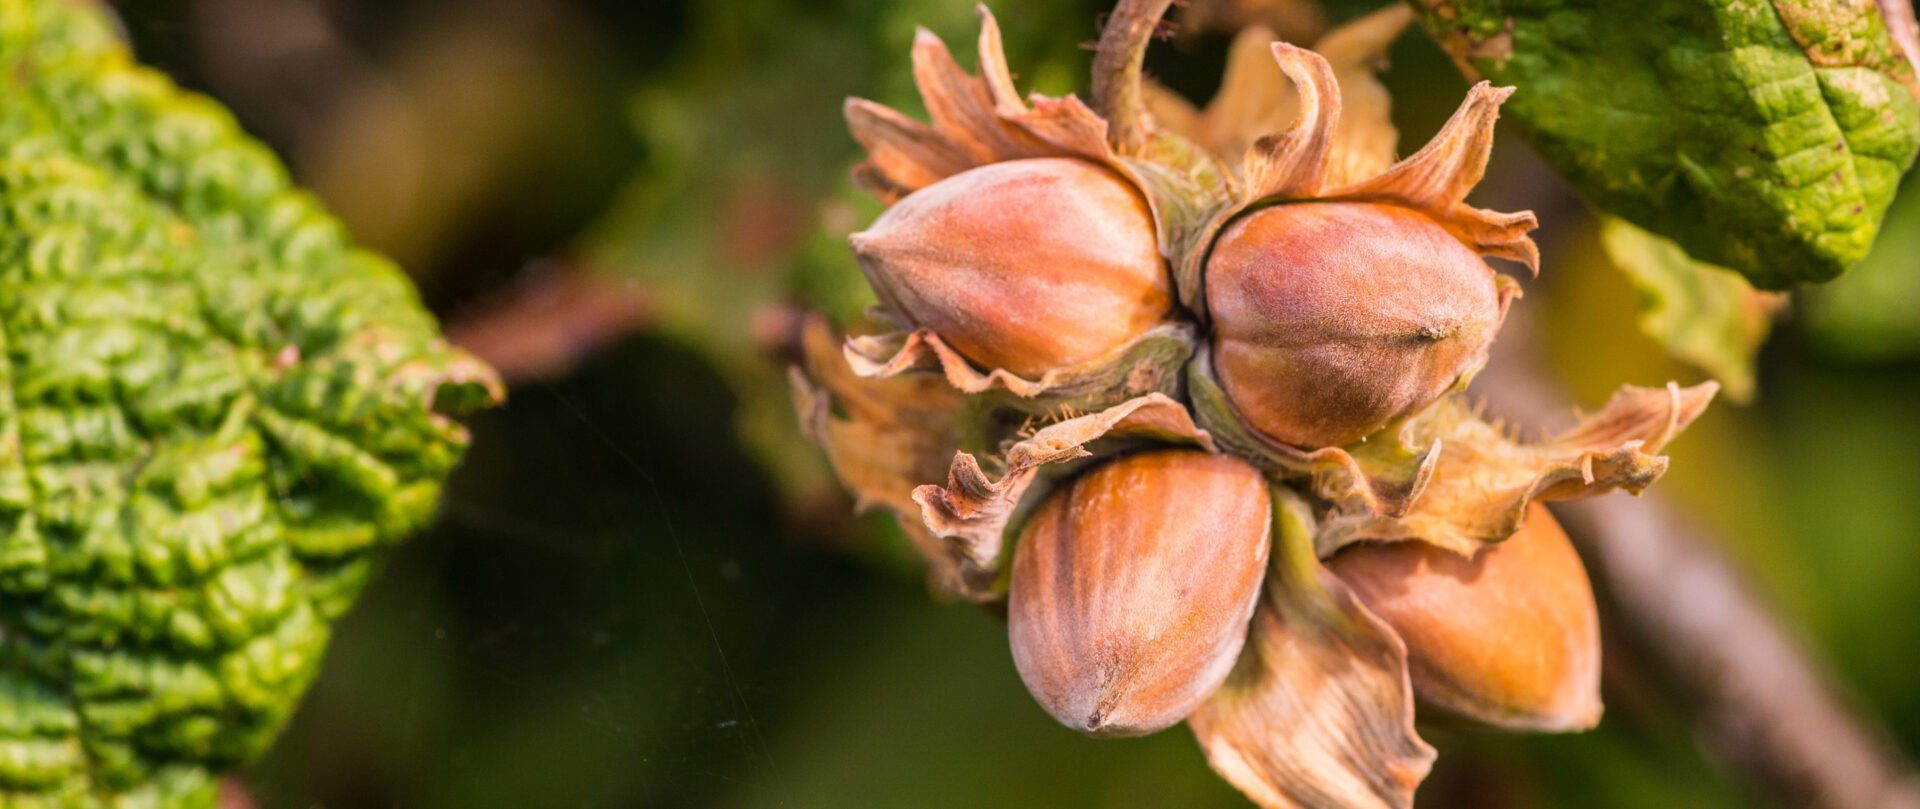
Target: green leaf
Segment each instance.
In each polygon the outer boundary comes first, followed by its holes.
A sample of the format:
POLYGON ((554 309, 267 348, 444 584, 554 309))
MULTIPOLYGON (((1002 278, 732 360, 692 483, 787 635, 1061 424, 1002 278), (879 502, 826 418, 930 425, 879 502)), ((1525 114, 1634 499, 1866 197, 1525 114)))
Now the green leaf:
POLYGON ((1611 261, 1629 277, 1641 295, 1640 329, 1676 357, 1702 369, 1721 382, 1727 396, 1742 403, 1751 399, 1754 387, 1754 355, 1769 333, 1774 314, 1786 303, 1784 294, 1755 291, 1738 273, 1691 259, 1674 243, 1616 218, 1606 217, 1602 224, 1602 241, 1611 261))
POLYGON ((352 247, 343 231, 222 108, 133 63, 105 17, 90 4, 60 0, 0 0, 0 806, 211 806, 217 772, 249 761, 270 743, 314 675, 333 620, 349 607, 382 549, 431 518, 441 483, 462 454, 467 434, 453 418, 494 401, 500 392, 490 370, 445 345, 402 274, 390 262, 352 247))
POLYGON ((1913 67, 1903 58, 1872 0, 1641 0, 1625 3, 1596 0, 1419 0, 1425 25, 1467 71, 1519 89, 1505 108, 1547 159, 1597 207, 1675 241, 1695 258, 1736 269, 1761 288, 1782 289, 1800 282, 1830 280, 1867 254, 1901 177, 1920 148, 1920 110, 1913 67))

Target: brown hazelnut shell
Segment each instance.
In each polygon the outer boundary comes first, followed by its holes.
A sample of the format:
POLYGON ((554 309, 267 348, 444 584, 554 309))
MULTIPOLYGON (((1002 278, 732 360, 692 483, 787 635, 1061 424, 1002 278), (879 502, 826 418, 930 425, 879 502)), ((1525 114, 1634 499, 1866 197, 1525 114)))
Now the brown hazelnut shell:
POLYGON ((1140 735, 1166 728, 1186 717, 1225 680, 1243 645, 1268 561, 1272 519, 1265 481, 1256 469, 1232 457, 1181 448, 1128 455, 1095 468, 1049 496, 1023 526, 1011 573, 1008 620, 1014 661, 1031 693, 1050 714, 1067 726, 1098 736, 1140 735))
POLYGON ((1240 218, 1222 232, 1207 263, 1205 288, 1212 321, 1213 372, 1241 416, 1255 429, 1275 441, 1306 448, 1341 446, 1360 439, 1414 413, 1459 386, 1486 362, 1487 350, 1503 318, 1511 294, 1476 253, 1425 215, 1407 208, 1365 202, 1306 202, 1263 207, 1240 218))
POLYGON ((1076 158, 1034 158, 993 163, 953 175, 910 194, 888 209, 870 228, 850 238, 860 266, 888 311, 910 327, 930 329, 976 365, 1031 378, 1104 358, 1173 316, 1172 281, 1159 251, 1152 214, 1140 192, 1113 170, 1076 158))
POLYGON ((1520 530, 1504 542, 1485 547, 1470 558, 1420 541, 1355 543, 1326 562, 1372 612, 1390 624, 1406 644, 1413 689, 1425 705, 1496 728, 1526 731, 1571 731, 1592 728, 1600 719, 1600 643, 1596 605, 1586 571, 1566 534, 1545 508, 1534 504, 1520 530))

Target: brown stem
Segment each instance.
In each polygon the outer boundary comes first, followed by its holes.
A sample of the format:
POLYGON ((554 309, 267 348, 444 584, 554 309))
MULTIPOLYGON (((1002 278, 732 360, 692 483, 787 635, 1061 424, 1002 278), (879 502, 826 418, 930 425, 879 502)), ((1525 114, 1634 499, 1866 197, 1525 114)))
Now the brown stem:
POLYGON ((1868 726, 1833 690, 1828 674, 1780 624, 1707 540, 1656 498, 1614 498, 1563 504, 1555 510, 1609 582, 1617 608, 1654 646, 1662 665, 1677 675, 1699 699, 1706 729, 1724 753, 1795 796, 1794 804, 1850 809, 1920 806, 1920 783, 1877 728, 1868 726))
POLYGON ((493 366, 509 384, 557 378, 569 372, 595 352, 645 327, 652 319, 653 309, 643 286, 583 266, 558 262, 541 262, 526 269, 514 284, 481 304, 450 319, 446 331, 449 340, 493 366))
MULTIPOLYGON (((1854 809, 1920 808, 1920 778, 1893 748, 1883 731, 1849 706, 1827 670, 1748 587, 1739 571, 1715 550, 1718 546, 1654 495, 1637 498, 1618 496, 1558 504, 1554 510, 1606 583, 1613 613, 1630 623, 1629 633, 1649 649, 1655 662, 1690 694, 1716 750, 1792 796, 1788 804, 1854 809)), ((1478 385, 1495 410, 1525 427, 1550 426, 1570 408, 1526 349, 1524 317, 1507 322, 1497 356, 1478 385)))
POLYGON ((1094 62, 1091 89, 1094 106, 1109 121, 1109 140, 1121 154, 1136 154, 1146 141, 1145 108, 1141 83, 1141 74, 1147 47, 1173 0, 1118 0, 1101 33, 1094 62))
POLYGON ((227 777, 221 779, 218 785, 216 809, 257 809, 258 804, 253 798, 242 781, 236 777, 227 777))

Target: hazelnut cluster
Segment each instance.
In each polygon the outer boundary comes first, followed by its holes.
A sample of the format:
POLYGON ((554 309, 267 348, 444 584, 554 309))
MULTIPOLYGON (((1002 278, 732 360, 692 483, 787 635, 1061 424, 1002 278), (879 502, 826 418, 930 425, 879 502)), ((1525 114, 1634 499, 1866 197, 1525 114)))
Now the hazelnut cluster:
POLYGON ((846 104, 852 134, 869 152, 854 178, 890 207, 850 243, 892 329, 840 341, 823 319, 810 323, 794 387, 802 417, 861 506, 891 510, 926 557, 937 589, 1005 609, 1014 664, 1037 702, 1060 723, 1095 736, 1139 735, 1187 722, 1216 770, 1262 806, 1407 806, 1435 755, 1414 729, 1417 709, 1505 729, 1559 731, 1589 728, 1600 717, 1597 620, 1588 578, 1566 537, 1538 501, 1644 488, 1666 469, 1658 450, 1706 406, 1714 387, 1627 388, 1564 434, 1527 442, 1484 420, 1459 392, 1481 366, 1519 285, 1484 262, 1488 256, 1537 267, 1532 214, 1485 211, 1463 202, 1484 171, 1503 90, 1481 83, 1429 145, 1397 162, 1384 92, 1371 73, 1411 15, 1397 7, 1354 22, 1307 51, 1250 31, 1236 41, 1222 95, 1202 111, 1149 86, 1143 108, 1096 112, 1075 99, 1017 95, 992 16, 983 9, 978 74, 966 73, 937 38, 922 30, 912 59, 929 124, 860 98, 846 104))

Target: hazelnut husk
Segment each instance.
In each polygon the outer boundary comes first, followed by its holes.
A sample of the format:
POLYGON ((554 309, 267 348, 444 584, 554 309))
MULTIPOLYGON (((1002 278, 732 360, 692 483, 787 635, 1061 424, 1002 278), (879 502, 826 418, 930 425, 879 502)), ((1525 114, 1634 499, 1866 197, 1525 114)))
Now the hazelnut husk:
POLYGON ((1512 730, 1573 730, 1599 719, 1597 618, 1585 570, 1538 501, 1644 489, 1666 469, 1658 450, 1701 411, 1713 388, 1628 389, 1567 432, 1522 441, 1455 394, 1480 367, 1518 287, 1481 257, 1539 268, 1532 213, 1483 210, 1465 202, 1484 174, 1505 89, 1480 82, 1429 144, 1397 161, 1385 91, 1369 75, 1412 12, 1386 8, 1324 43, 1332 59, 1291 45, 1243 39, 1221 97, 1203 111, 1169 102, 1144 115, 1136 74, 1165 2, 1123 3, 1102 32, 1095 103, 1017 93, 993 18, 983 8, 977 73, 966 72, 932 33, 917 35, 912 59, 927 121, 857 98, 845 105, 851 133, 868 151, 853 178, 891 209, 851 242, 891 328, 846 339, 840 360, 796 376, 796 395, 839 472, 863 499, 921 519, 907 528, 950 593, 1006 610, 1013 661, 1034 698, 1063 725, 1097 736, 1144 735, 1186 719, 1216 770, 1261 806, 1409 806, 1435 755, 1415 729, 1416 705, 1512 730))
POLYGON ((1051 494, 1022 527, 1011 574, 1008 617, 1013 660, 1032 695, 1060 723, 1096 736, 1138 736, 1169 727, 1187 716, 1224 682, 1243 646, 1268 560, 1272 519, 1266 484, 1258 470, 1236 458, 1194 450, 1160 450, 1124 456, 1098 467, 1051 494))
POLYGON ((1029 379, 1107 359, 1174 315, 1172 282, 1158 246, 1153 215, 1138 189, 1116 172, 1086 159, 1058 157, 1004 161, 969 169, 915 191, 890 207, 869 229, 850 238, 860 266, 887 310, 911 327, 929 329, 974 364, 985 369, 1001 369, 1029 379))
POLYGON ((1564 531, 1544 507, 1535 504, 1518 532, 1503 542, 1487 546, 1469 558, 1421 541, 1371 542, 1348 546, 1326 563, 1374 613, 1392 626, 1406 644, 1413 688, 1423 704, 1463 718, 1502 729, 1530 731, 1571 731, 1592 728, 1600 719, 1600 642, 1595 601, 1585 569, 1564 531))
POLYGON ((1212 369, 1229 401, 1251 427, 1273 440, 1307 449, 1352 443, 1414 413, 1463 384, 1484 362, 1510 295, 1478 254, 1427 216, 1407 208, 1365 202, 1308 202, 1273 205, 1247 213, 1223 230, 1205 264, 1205 292, 1212 323, 1212 369))

